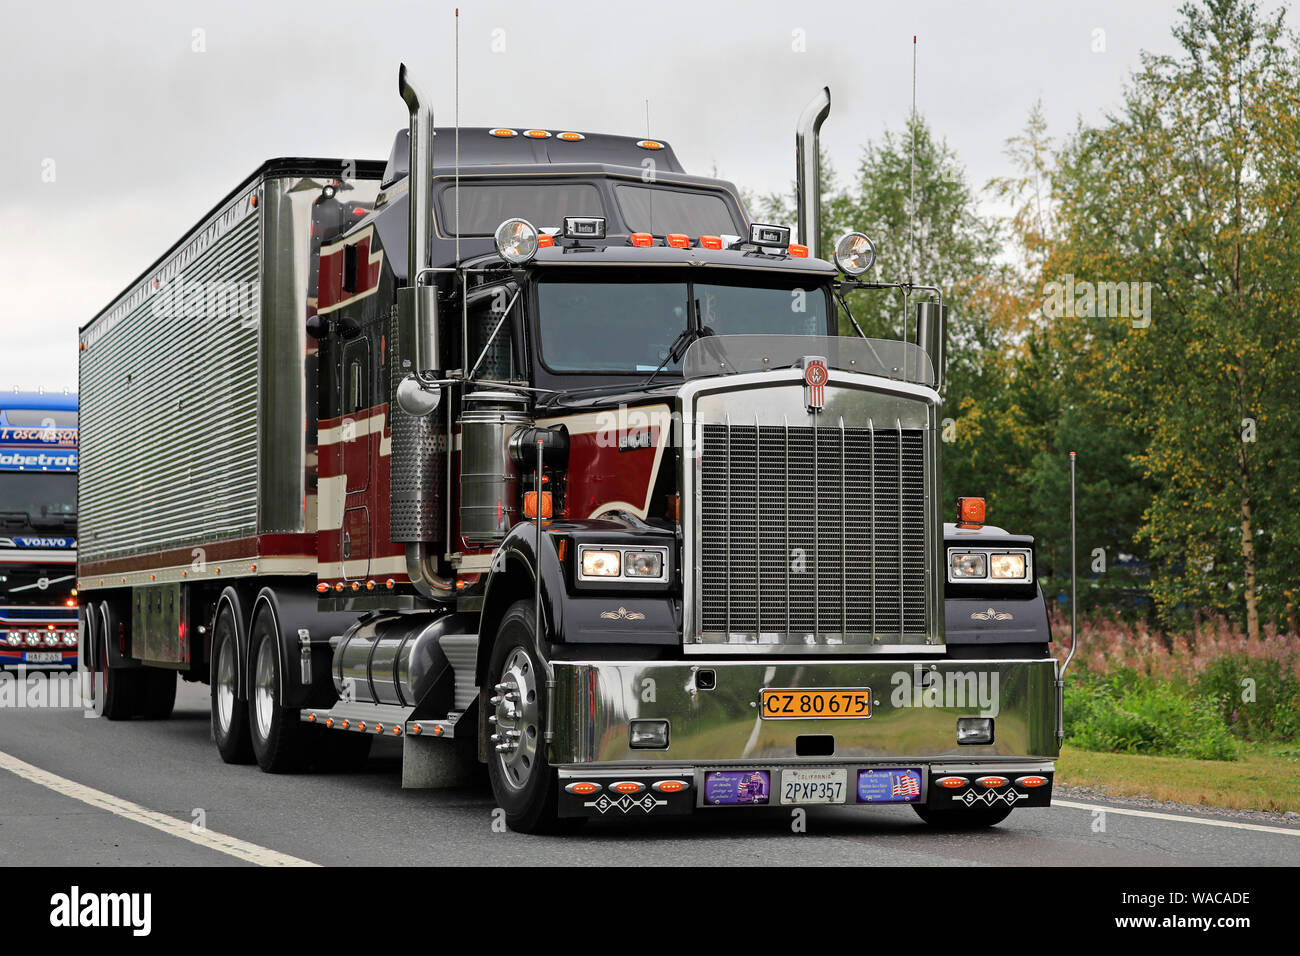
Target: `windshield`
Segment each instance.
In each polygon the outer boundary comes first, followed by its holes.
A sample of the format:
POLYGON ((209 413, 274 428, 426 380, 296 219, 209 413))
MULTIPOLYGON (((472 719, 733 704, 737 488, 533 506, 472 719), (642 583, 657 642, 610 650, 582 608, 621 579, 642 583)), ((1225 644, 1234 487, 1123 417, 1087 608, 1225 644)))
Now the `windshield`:
POLYGON ((77 514, 77 476, 73 473, 29 472, 0 472, 0 533, 24 527, 39 529, 64 528, 74 522, 77 514))
POLYGON ((824 336, 828 331, 827 298, 822 288, 798 289, 687 282, 545 281, 538 284, 541 360, 553 372, 585 372, 650 373, 662 365, 666 372, 678 370, 685 343, 679 341, 688 330, 718 335, 765 333, 824 336), (678 345, 676 361, 668 359, 674 345, 678 345))
POLYGON ((70 564, 21 565, 0 563, 0 604, 17 605, 40 605, 64 603, 75 584, 75 567, 70 564))

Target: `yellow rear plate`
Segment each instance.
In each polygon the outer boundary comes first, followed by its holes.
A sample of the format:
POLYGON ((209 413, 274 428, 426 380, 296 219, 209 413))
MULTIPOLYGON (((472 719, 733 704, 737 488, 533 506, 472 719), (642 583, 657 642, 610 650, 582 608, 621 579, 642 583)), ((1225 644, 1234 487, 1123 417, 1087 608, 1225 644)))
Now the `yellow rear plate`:
POLYGON ((828 689, 761 689, 760 694, 761 716, 765 719, 837 719, 870 718, 872 705, 870 688, 832 688, 828 689))

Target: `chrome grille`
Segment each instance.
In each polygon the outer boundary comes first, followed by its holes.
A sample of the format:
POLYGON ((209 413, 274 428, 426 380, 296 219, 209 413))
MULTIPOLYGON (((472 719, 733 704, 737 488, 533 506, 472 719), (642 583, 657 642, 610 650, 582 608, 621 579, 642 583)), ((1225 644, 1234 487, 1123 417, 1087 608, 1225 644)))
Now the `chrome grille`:
POLYGON ((870 422, 867 427, 762 425, 733 423, 702 423, 700 438, 700 540, 699 619, 702 640, 735 643, 871 643, 923 638, 927 634, 925 440, 922 430, 870 422))

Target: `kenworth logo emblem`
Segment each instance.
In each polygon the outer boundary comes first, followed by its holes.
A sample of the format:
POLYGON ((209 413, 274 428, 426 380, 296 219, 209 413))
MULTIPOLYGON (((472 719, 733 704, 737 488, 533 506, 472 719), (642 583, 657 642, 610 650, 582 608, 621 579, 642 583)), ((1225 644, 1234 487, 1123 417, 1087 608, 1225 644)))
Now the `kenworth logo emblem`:
POLYGON ((820 357, 808 356, 803 359, 805 391, 805 404, 810 412, 819 412, 824 409, 825 399, 825 387, 829 379, 829 375, 825 359, 820 357))

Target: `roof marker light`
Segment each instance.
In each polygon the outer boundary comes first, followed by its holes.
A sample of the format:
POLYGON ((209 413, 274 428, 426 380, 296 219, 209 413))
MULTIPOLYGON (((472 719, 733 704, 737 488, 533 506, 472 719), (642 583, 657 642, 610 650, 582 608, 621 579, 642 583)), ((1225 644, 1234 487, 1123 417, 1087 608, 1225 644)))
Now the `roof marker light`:
POLYGON ((537 129, 529 129, 524 131, 523 136, 535 139, 543 139, 548 138, 552 135, 548 131, 537 129))
POLYGON ((787 249, 788 253, 791 257, 808 258, 809 254, 809 249, 806 245, 796 244, 790 244, 787 249))
POLYGON ((700 236, 699 243, 701 248, 712 250, 720 250, 724 247, 721 237, 717 236, 700 236))
POLYGON ((515 130, 506 128, 494 128, 489 131, 491 135, 498 137, 507 138, 516 136, 517 134, 515 130))
POLYGON ((654 239, 652 235, 648 233, 630 233, 629 238, 630 244, 635 247, 651 247, 654 243, 654 239))
POLYGON ((571 142, 579 141, 585 138, 583 134, 575 132, 564 132, 557 134, 556 138, 560 140, 571 142))
POLYGON ((649 150, 660 150, 664 148, 664 144, 649 139, 645 140, 637 141, 636 145, 641 148, 649 150))
POLYGON ((668 246, 674 248, 688 248, 690 245, 690 238, 684 234, 666 234, 665 241, 668 246))

